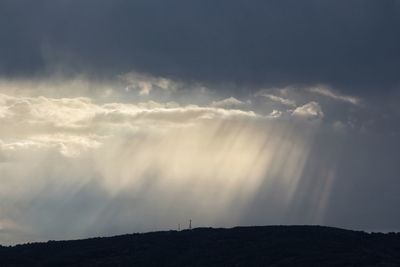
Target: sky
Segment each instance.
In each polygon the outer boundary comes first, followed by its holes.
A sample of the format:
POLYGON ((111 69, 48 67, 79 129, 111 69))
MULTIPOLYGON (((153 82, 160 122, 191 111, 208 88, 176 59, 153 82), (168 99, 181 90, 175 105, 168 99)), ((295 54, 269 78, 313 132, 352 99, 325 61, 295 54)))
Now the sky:
POLYGON ((400 231, 400 215, 397 210, 400 200, 400 105, 400 2, 395 0, 376 1, 370 0, 278 0, 212 0, 195 1, 173 0, 89 0, 85 1, 51 0, 0 0, 0 244, 7 245, 28 242, 106 236, 128 233, 186 228, 191 219, 193 227, 230 227, 238 225, 272 225, 315 224, 369 231, 400 231))

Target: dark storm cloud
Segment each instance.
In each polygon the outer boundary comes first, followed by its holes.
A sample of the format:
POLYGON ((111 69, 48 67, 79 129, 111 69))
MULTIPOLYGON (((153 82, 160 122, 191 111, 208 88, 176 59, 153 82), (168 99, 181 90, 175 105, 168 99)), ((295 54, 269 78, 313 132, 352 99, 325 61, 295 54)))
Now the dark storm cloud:
POLYGON ((171 0, 167 1, 155 0, 117 0, 59 1, 41 0, 36 1, 4 0, 0 2, 0 69, 2 76, 42 75, 61 70, 66 73, 78 73, 83 71, 99 75, 113 75, 131 70, 203 82, 226 82, 230 83, 275 86, 291 84, 309 84, 322 83, 341 88, 352 88, 356 90, 379 90, 393 88, 399 84, 400 54, 400 4, 395 0, 379 1, 331 1, 317 0, 295 1, 288 0, 272 1, 211 0, 197 1, 171 0))

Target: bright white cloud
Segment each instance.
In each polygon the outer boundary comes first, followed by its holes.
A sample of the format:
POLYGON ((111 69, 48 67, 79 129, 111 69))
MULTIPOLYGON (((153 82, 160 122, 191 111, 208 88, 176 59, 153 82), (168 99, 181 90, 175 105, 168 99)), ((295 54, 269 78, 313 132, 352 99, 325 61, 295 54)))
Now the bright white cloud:
POLYGON ((316 102, 312 101, 302 106, 296 108, 292 113, 293 117, 301 118, 309 120, 319 120, 323 118, 324 114, 320 105, 316 102))
POLYGON ((195 105, 181 106, 174 102, 162 103, 151 101, 144 103, 133 104, 115 103, 97 104, 88 98, 66 98, 58 99, 42 97, 19 97, 0 94, 1 111, 0 116, 0 136, 3 140, 11 140, 15 144, 15 139, 24 141, 24 145, 33 142, 37 145, 42 144, 46 139, 50 143, 58 143, 61 150, 71 145, 75 147, 77 143, 88 144, 98 144, 99 138, 112 135, 118 134, 118 131, 137 130, 143 128, 149 128, 161 130, 171 127, 184 127, 207 120, 256 118, 258 115, 251 111, 232 110, 210 107, 200 107, 195 105))

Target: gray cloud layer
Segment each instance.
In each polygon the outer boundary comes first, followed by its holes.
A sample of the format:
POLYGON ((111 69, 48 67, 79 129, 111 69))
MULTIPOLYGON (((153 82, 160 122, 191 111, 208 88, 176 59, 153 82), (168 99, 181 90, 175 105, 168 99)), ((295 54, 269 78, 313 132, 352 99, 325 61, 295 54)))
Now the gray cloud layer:
POLYGON ((152 74, 206 82, 234 82, 240 84, 261 84, 265 85, 310 84, 322 83, 348 90, 381 90, 393 88, 399 84, 400 54, 399 50, 400 4, 394 0, 381 1, 365 0, 338 1, 314 0, 299 1, 223 0, 190 1, 178 0, 163 1, 157 0, 117 0, 61 1, 41 0, 35 1, 7 0, 0 3, 0 28, 3 37, 0 46, 0 71, 3 76, 42 74, 57 70, 69 73, 84 71, 94 74, 117 74, 133 70, 152 74))

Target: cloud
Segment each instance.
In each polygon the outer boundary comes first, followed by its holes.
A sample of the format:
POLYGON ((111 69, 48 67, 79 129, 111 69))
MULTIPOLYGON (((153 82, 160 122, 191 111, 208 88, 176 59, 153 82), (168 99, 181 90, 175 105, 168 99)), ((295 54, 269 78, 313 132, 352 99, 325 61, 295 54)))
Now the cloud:
POLYGON ((219 101, 213 101, 211 104, 212 107, 228 108, 241 107, 247 104, 233 97, 230 97, 219 101))
POLYGON ((156 77, 149 75, 132 72, 119 75, 121 81, 127 84, 125 88, 126 91, 135 90, 139 91, 138 94, 142 96, 146 96, 150 94, 151 91, 156 89, 166 91, 172 91, 172 92, 176 91, 178 87, 180 87, 179 83, 166 78, 160 77, 156 77))
POLYGON ((293 117, 301 118, 309 120, 319 120, 323 118, 324 114, 322 110, 320 105, 316 102, 312 101, 302 106, 296 108, 292 113, 293 117))
MULTIPOLYGON (((339 88, 347 94, 395 90, 399 83, 400 54, 396 48, 400 46, 400 40, 398 36, 400 5, 395 1, 323 1, 307 0, 300 2, 292 0, 270 1, 207 0, 197 3, 174 0, 163 3, 159 1, 136 1, 116 0, 112 4, 106 0, 93 0, 61 3, 48 0, 40 0, 22 6, 14 1, 1 1, 0 8, 2 15, 0 20, 1 30, 5 35, 0 45, 0 74, 7 77, 46 75, 52 72, 77 73, 88 72, 95 76, 108 77, 132 71, 181 80, 216 84, 235 83, 248 88, 266 85, 271 86, 327 84, 333 88, 339 88)), ((146 83, 137 85, 142 95, 150 93, 153 87, 146 83)))
POLYGON ((7 144, 3 143, 2 147, 4 151, 28 148, 41 148, 57 147, 66 155, 73 155, 79 152, 79 148, 96 147, 100 145, 101 139, 120 130, 149 128, 163 130, 173 127, 185 127, 209 120, 235 120, 256 118, 260 116, 251 111, 233 110, 211 107, 202 107, 194 105, 180 106, 176 103, 159 103, 152 101, 135 104, 113 103, 97 104, 88 98, 65 98, 59 99, 43 97, 19 97, 0 94, 1 107, 0 112, 0 138, 13 141, 7 144), (21 141, 14 141, 19 137, 21 141))
POLYGON ((308 91, 314 93, 322 95, 338 101, 344 102, 355 105, 360 105, 361 101, 359 98, 351 96, 343 95, 335 92, 325 87, 312 87, 314 88, 309 88, 308 91))
POLYGON ((283 114, 284 113, 278 110, 273 110, 268 116, 268 117, 273 118, 278 118, 282 116, 283 114))
POLYGON ((289 106, 293 107, 296 106, 296 102, 293 100, 288 99, 277 96, 271 94, 265 93, 259 93, 256 95, 259 95, 265 97, 271 101, 279 103, 283 105, 289 106))

